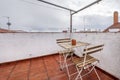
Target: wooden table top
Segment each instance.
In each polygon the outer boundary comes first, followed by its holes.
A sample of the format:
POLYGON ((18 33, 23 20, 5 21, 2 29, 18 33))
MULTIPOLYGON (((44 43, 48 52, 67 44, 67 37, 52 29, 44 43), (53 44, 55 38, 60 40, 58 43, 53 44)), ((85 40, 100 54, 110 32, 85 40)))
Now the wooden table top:
POLYGON ((86 46, 90 44, 88 43, 78 41, 77 43, 76 41, 76 45, 72 45, 71 42, 62 43, 58 43, 58 45, 66 49, 75 48, 75 47, 86 46))

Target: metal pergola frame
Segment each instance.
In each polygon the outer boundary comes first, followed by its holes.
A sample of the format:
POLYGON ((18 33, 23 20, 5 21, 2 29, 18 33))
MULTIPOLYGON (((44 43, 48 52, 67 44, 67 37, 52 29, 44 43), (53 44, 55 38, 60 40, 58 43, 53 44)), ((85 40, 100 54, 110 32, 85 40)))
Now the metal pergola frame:
POLYGON ((73 15, 91 6, 103 0, 97 0, 86 6, 76 11, 62 6, 56 4, 43 0, 37 0, 39 1, 53 6, 66 10, 70 11, 70 33, 72 33, 72 26, 73 28, 72 23, 72 19, 73 15))

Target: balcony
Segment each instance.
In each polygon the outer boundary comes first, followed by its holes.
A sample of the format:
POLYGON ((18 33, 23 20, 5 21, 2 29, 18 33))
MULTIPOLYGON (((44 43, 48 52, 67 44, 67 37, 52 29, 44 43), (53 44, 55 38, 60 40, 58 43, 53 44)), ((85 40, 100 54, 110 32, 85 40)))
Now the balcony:
MULTIPOLYGON (((60 48, 56 43, 56 39, 69 37, 70 34, 68 33, 1 33, 0 36, 0 47, 1 45, 0 52, 1 52, 0 57, 0 75, 1 73, 0 79, 3 80, 67 80, 67 76, 65 72, 59 70, 58 59, 57 60, 58 55, 56 54, 57 52, 60 48)), ((120 37, 120 33, 73 33, 71 34, 72 38, 77 39, 75 40, 91 43, 104 43, 105 45, 102 53, 100 54, 94 54, 93 56, 97 57, 100 61, 100 63, 98 66, 98 67, 107 72, 118 78, 120 78, 120 65, 119 63, 120 59, 119 52, 120 48, 119 43, 120 37)), ((103 80, 116 80, 101 72, 98 68, 98 72, 99 72, 102 79, 103 80)), ((97 80, 94 74, 94 72, 92 75, 85 77, 84 76, 85 80, 93 80, 92 78, 94 75, 94 79, 97 80)), ((73 70, 72 68, 71 72, 73 70)))

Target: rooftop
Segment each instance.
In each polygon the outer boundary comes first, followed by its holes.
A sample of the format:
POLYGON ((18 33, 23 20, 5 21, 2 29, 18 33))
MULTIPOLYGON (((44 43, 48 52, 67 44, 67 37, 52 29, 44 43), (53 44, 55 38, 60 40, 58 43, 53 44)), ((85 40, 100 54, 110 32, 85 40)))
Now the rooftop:
POLYGON ((17 31, 11 30, 0 28, 0 33, 6 33, 11 32, 15 32, 17 31))
POLYGON ((104 30, 103 32, 114 32, 112 31, 116 32, 120 32, 120 24, 119 20, 118 13, 116 10, 113 15, 114 16, 113 20, 113 24, 104 30))

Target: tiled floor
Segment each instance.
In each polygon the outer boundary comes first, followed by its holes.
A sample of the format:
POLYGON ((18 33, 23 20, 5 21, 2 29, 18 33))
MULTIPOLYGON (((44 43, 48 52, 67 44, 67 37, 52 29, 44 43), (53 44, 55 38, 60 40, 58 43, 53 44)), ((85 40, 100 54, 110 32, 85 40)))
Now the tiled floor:
MULTIPOLYGON (((66 75, 65 70, 62 71, 61 72, 59 68, 58 55, 53 55, 49 56, 43 57, 32 59, 21 61, 9 63, 0 65, 0 80, 68 80, 67 73, 66 75)), ((91 73, 91 74, 84 77, 83 76, 83 80, 98 80, 94 72, 91 73)), ((101 78, 101 80, 115 80, 101 72, 102 71, 97 70, 101 78)), ((73 65, 71 68, 70 66, 71 74, 74 70, 75 72, 75 68, 73 65)), ((74 80, 74 76, 73 76, 71 80, 74 80)))

